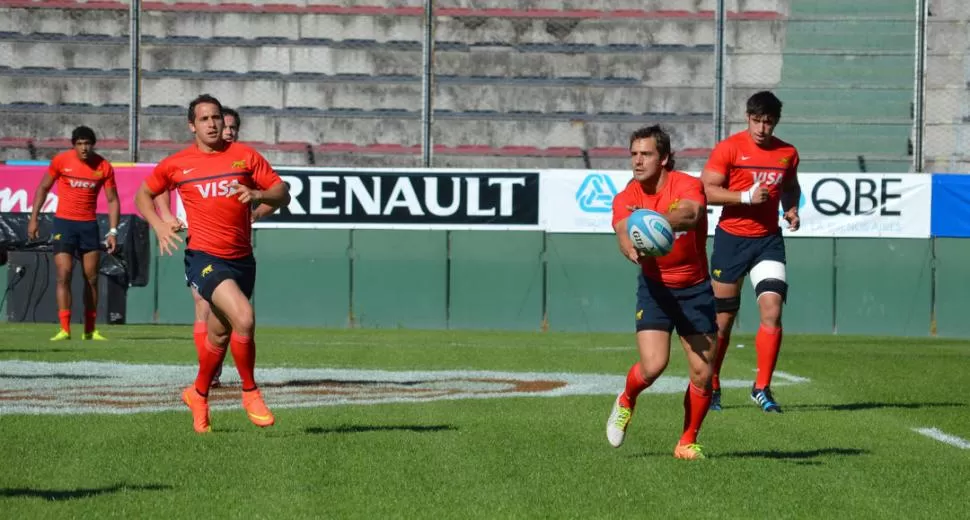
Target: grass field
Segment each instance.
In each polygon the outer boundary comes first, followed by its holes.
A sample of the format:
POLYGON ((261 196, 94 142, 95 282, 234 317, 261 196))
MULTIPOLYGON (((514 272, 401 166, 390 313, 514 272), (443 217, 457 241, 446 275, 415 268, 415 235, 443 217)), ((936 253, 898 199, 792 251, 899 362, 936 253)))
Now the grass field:
POLYGON ((194 354, 189 327, 129 326, 103 329, 112 341, 49 343, 53 326, 0 324, 0 515, 4 518, 124 517, 137 518, 298 518, 323 517, 464 518, 555 517, 580 518, 966 518, 970 473, 970 451, 920 434, 914 428, 931 428, 970 440, 970 343, 944 340, 787 336, 782 350, 774 395, 786 410, 782 415, 763 414, 746 396, 755 365, 751 337, 739 337, 728 355, 723 375, 734 386, 724 392, 725 411, 709 414, 699 437, 710 458, 693 462, 674 460, 671 453, 679 436, 686 365, 678 346, 666 375, 640 402, 623 448, 613 450, 605 440, 605 421, 622 378, 635 356, 631 335, 283 329, 259 330, 257 374, 278 424, 262 431, 249 423, 238 404, 238 387, 213 390, 213 433, 203 437, 192 432, 190 414, 178 403, 178 388, 192 381, 194 354))

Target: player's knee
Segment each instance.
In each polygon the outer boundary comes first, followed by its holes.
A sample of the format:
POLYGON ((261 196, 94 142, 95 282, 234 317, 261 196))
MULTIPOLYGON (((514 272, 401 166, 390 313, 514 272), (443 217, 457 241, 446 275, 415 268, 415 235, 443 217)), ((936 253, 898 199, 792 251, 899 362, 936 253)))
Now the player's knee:
POLYGON ((756 288, 756 292, 758 300, 759 312, 762 324, 771 327, 779 327, 781 319, 783 303, 787 294, 787 283, 781 280, 773 279, 767 279, 760 282, 756 288))
POLYGON ((195 301, 195 309, 196 321, 207 321, 211 311, 209 304, 204 299, 200 299, 195 301))
POLYGON ((56 273, 56 282, 58 285, 69 286, 72 276, 72 271, 65 269, 58 269, 56 273))
POLYGON ((225 347, 229 343, 230 335, 229 331, 223 330, 217 331, 210 328, 208 331, 208 340, 213 344, 221 347, 225 347))
POLYGON ((661 375, 666 368, 667 364, 667 359, 655 358, 649 358, 640 360, 640 367, 641 373, 646 380, 655 380, 661 375))
POLYGON ((238 309, 231 315, 229 317, 230 323, 235 332, 251 335, 255 325, 255 320, 254 313, 251 307, 245 306, 244 308, 238 309))

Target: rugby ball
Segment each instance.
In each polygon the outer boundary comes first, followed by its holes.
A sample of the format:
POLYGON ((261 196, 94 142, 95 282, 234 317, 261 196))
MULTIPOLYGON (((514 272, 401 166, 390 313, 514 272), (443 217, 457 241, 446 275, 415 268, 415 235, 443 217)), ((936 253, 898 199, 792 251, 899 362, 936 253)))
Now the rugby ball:
POLYGON ((671 226, 665 217, 661 214, 652 210, 640 209, 633 212, 628 218, 627 222, 628 234, 635 248, 643 254, 653 257, 661 257, 667 255, 671 250, 674 244, 675 236, 671 226))

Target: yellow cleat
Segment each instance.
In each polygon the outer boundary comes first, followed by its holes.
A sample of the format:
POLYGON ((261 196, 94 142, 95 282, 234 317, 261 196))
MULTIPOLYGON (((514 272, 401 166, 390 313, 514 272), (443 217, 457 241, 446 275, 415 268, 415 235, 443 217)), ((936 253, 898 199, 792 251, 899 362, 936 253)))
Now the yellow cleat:
POLYGON ((105 341, 108 339, 102 335, 96 330, 95 330, 90 333, 86 333, 82 335, 82 340, 88 340, 105 341))
POLYGON ((56 335, 50 338, 50 341, 62 341, 71 339, 70 333, 62 329, 56 334, 56 335))
POLYGON ((693 444, 677 445, 674 451, 674 457, 678 459, 689 460, 698 460, 706 458, 702 450, 702 446, 698 444, 694 443, 693 444))

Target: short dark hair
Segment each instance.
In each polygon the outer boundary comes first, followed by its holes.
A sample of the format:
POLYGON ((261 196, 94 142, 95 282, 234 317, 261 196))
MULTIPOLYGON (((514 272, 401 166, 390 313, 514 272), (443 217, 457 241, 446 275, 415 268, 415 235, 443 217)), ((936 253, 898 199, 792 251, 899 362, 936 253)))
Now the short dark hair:
POLYGON ((85 126, 81 125, 73 129, 71 136, 71 142, 73 146, 79 140, 86 140, 90 141, 93 146, 97 141, 95 133, 90 127, 85 126))
POLYGON ((752 116, 768 116, 776 120, 780 119, 783 105, 779 98, 769 91, 761 91, 754 94, 747 100, 746 113, 752 116))
POLYGON ((668 170, 675 170, 675 164, 674 153, 671 148, 670 137, 668 133, 659 125, 652 125, 638 129, 631 134, 629 145, 631 149, 634 142, 643 139, 652 138, 655 140, 658 153, 661 158, 667 157, 667 163, 665 167, 668 170))
POLYGON ((201 94, 190 102, 188 109, 188 122, 194 122, 195 118, 195 109, 197 105, 204 103, 208 103, 216 105, 219 109, 221 115, 223 111, 222 104, 214 97, 208 94, 201 94))
POLYGON ((227 116, 231 116, 236 120, 238 128, 241 128, 241 118, 238 112, 232 108, 226 107, 222 107, 222 111, 223 117, 227 116))

